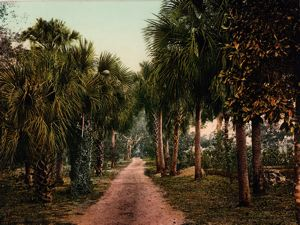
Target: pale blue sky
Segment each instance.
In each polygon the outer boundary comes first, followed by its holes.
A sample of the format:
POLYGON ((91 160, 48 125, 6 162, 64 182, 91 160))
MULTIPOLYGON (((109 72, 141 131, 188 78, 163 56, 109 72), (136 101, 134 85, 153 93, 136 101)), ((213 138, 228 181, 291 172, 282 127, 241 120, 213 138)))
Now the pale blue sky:
POLYGON ((32 1, 16 2, 14 10, 21 21, 19 25, 15 25, 14 30, 21 27, 24 28, 31 26, 35 23, 36 18, 41 17, 45 19, 57 18, 65 21, 67 26, 79 32, 86 38, 94 43, 97 54, 103 51, 108 51, 117 54, 121 59, 125 65, 136 71, 139 69, 139 63, 147 59, 147 54, 144 40, 142 30, 146 25, 145 19, 154 18, 154 14, 158 13, 161 1, 159 0, 149 0, 131 1, 127 0, 117 1, 72 1, 46 1, 42 2, 36 1, 32 1))

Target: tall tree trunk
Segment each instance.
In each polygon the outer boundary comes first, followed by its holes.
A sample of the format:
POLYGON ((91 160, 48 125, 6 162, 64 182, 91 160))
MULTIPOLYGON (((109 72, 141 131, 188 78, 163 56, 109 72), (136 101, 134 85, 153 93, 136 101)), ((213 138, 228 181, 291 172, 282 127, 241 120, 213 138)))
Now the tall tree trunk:
POLYGON ((162 176, 164 176, 166 175, 165 164, 164 158, 163 143, 163 137, 162 122, 163 118, 162 117, 162 111, 160 110, 158 114, 159 125, 158 136, 159 137, 158 142, 158 152, 160 168, 160 172, 162 176))
POLYGON ((132 151, 132 147, 131 143, 128 147, 127 158, 127 160, 130 160, 131 159, 132 151))
POLYGON ((156 169, 156 173, 160 173, 161 169, 160 168, 160 163, 158 149, 158 144, 156 144, 155 155, 156 169))
POLYGON ((172 163, 171 168, 170 175, 174 176, 177 175, 177 164, 178 158, 179 142, 179 121, 177 117, 175 122, 174 129, 174 137, 173 148, 172 163))
POLYGON ((245 132, 244 127, 244 123, 241 121, 243 120, 240 120, 236 121, 236 139, 237 149, 238 169, 238 173, 239 193, 239 206, 249 206, 250 204, 251 198, 250 191, 248 174, 247 157, 246 135, 245 132))
POLYGON ((217 117, 216 119, 217 119, 216 131, 217 133, 221 131, 222 129, 222 125, 224 117, 222 112, 220 112, 217 117))
POLYGON ((296 205, 296 218, 299 225, 300 223, 300 127, 299 129, 300 121, 300 97, 299 93, 296 97, 296 110, 295 117, 296 127, 294 135, 294 147, 295 155, 294 153, 295 161, 295 189, 294 194, 296 205))
POLYGON ((53 198, 54 178, 53 174, 54 170, 55 157, 51 157, 51 154, 50 156, 45 154, 43 154, 43 156, 39 159, 37 163, 34 171, 35 175, 34 182, 38 199, 43 202, 51 202, 53 198))
POLYGON ((97 142, 98 152, 97 156, 96 171, 96 175, 98 176, 102 176, 103 172, 104 160, 104 142, 100 140, 97 142))
POLYGON ((232 166, 230 150, 229 135, 229 131, 228 129, 229 125, 229 121, 230 117, 225 113, 224 114, 224 143, 226 158, 226 173, 230 180, 231 184, 232 182, 233 181, 231 168, 232 166))
POLYGON ((69 137, 73 139, 71 143, 70 154, 70 160, 71 168, 70 175, 71 183, 70 190, 73 195, 85 194, 89 193, 92 189, 91 175, 92 153, 93 146, 94 144, 94 140, 91 129, 87 126, 85 126, 85 135, 83 139, 76 131, 71 137, 69 137))
POLYGON ((64 183, 63 177, 62 172, 63 174, 63 154, 64 153, 61 152, 57 153, 56 161, 56 165, 55 170, 56 174, 55 174, 56 176, 55 181, 56 179, 55 183, 61 185, 64 183))
POLYGON ((263 170, 262 164, 261 143, 261 120, 259 116, 258 118, 254 118, 252 121, 252 151, 253 159, 252 157, 253 175, 253 194, 259 195, 264 193, 264 189, 263 170))
POLYGON ((169 170, 169 162, 170 158, 169 145, 169 139, 167 136, 166 140, 165 149, 164 154, 165 152, 165 165, 166 171, 169 170))
POLYGON ((159 152, 159 144, 158 146, 159 140, 159 120, 157 115, 155 114, 153 114, 154 120, 154 125, 155 141, 155 147, 156 147, 155 151, 156 167, 156 173, 160 173, 161 169, 160 163, 159 152))
POLYGON ((126 146, 127 150, 125 155, 124 160, 129 160, 131 157, 131 146, 132 148, 131 144, 131 140, 129 139, 128 138, 126 146))
POLYGON ((199 180, 201 179, 203 174, 202 175, 201 160, 201 145, 200 140, 201 136, 200 132, 201 126, 201 108, 199 102, 196 107, 196 112, 195 131, 195 180, 199 180))
POLYGON ((116 147, 116 135, 114 129, 112 129, 111 144, 111 168, 114 168, 116 163, 116 151, 115 153, 116 147))

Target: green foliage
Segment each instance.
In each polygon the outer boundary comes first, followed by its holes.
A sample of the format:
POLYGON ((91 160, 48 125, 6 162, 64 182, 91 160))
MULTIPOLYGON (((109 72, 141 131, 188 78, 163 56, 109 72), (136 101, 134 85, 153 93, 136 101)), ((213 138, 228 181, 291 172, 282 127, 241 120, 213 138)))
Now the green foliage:
POLYGON ((69 45, 75 40, 79 40, 79 33, 75 31, 71 31, 65 24, 63 21, 56 19, 52 19, 48 21, 41 18, 38 18, 34 26, 29 28, 21 33, 21 40, 30 40, 32 44, 32 47, 40 48, 41 47, 50 50, 58 49, 62 49, 68 45, 69 45))
POLYGON ((165 1, 162 3, 161 10, 156 19, 148 20, 148 25, 144 30, 145 36, 155 69, 154 79, 160 90, 162 100, 165 104, 178 103, 181 99, 187 102, 193 110, 195 105, 205 101, 209 102, 211 93, 210 85, 214 74, 216 73, 218 66, 217 54, 218 50, 217 43, 219 40, 217 29, 217 8, 222 4, 209 1, 205 10, 193 1, 185 1, 176 0, 172 1, 165 1), (215 8, 213 4, 217 4, 215 8))
POLYGON ((293 138, 289 133, 287 133, 283 130, 278 129, 278 127, 270 126, 263 126, 262 129, 262 143, 263 165, 268 166, 280 166, 293 167, 294 162, 294 158, 293 147, 294 147, 293 138))
POLYGON ((249 121, 254 118, 264 115, 271 122, 277 122, 281 119, 285 120, 286 125, 291 125, 290 119, 293 113, 293 99, 297 88, 295 85, 297 58, 299 58, 299 45, 297 41, 299 34, 299 4, 294 0, 284 2, 275 0, 276 1, 235 1, 229 2, 227 17, 227 25, 225 30, 229 37, 223 49, 225 59, 223 63, 224 68, 219 75, 221 82, 229 86, 230 91, 227 97, 227 107, 235 118, 242 117, 245 121, 249 121))
MULTIPOLYGON (((262 125, 262 158, 263 166, 281 166, 292 167, 294 162, 293 145, 293 140, 291 136, 283 130, 281 130, 277 127, 272 126, 268 125, 262 125)), ((226 151, 225 144, 225 137, 223 132, 219 132, 214 134, 210 139, 202 138, 201 143, 203 150, 203 169, 214 169, 221 170, 225 172, 235 173, 237 169, 236 154, 236 150, 235 143, 233 138, 229 138, 228 143, 229 148, 226 151)), ((252 155, 251 146, 248 146, 248 168, 251 173, 252 170, 252 155)), ((250 137, 250 126, 247 126, 247 136, 250 137)))
POLYGON ((228 149, 226 149, 225 144, 225 137, 223 132, 218 132, 210 139, 203 139, 201 143, 201 144, 203 148, 203 168, 208 169, 218 169, 231 173, 235 172, 237 169, 236 155, 236 151, 235 144, 233 138, 229 138, 228 143, 228 149))
POLYGON ((107 132, 113 129, 125 131, 130 128, 135 111, 134 84, 134 74, 125 67, 116 56, 106 53, 101 54, 99 60, 95 64, 95 55, 92 43, 84 39, 79 39, 79 33, 68 28, 63 21, 52 19, 48 21, 39 18, 35 25, 22 33, 22 40, 31 40, 31 50, 24 50, 18 54, 14 62, 1 65, 0 71, 1 135, 1 143, 0 152, 2 165, 10 165, 17 154, 20 161, 27 160, 34 165, 43 157, 51 155, 62 155, 67 148, 71 164, 71 189, 74 194, 84 194, 91 190, 90 179, 93 162, 92 156, 96 151, 95 140, 100 141, 104 140, 107 132))
MULTIPOLYGON (((191 166, 194 165, 194 154, 192 150, 194 143, 194 136, 190 134, 186 133, 184 133, 180 135, 179 143, 178 162, 178 169, 183 169, 191 166)), ((170 143, 170 149, 173 149, 173 143, 170 143)))

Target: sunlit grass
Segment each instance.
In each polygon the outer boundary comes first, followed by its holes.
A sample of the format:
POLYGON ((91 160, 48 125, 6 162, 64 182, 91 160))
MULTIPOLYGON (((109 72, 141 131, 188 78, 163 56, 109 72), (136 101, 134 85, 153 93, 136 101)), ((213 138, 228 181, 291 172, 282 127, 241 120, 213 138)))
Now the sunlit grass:
POLYGON ((238 185, 236 181, 231 184, 228 178, 217 176, 207 176, 200 182, 195 182, 192 175, 186 174, 186 176, 170 177, 165 177, 161 178, 156 176, 152 176, 153 181, 162 188, 165 196, 175 208, 183 211, 187 218, 187 224, 195 224, 199 225, 204 224, 216 225, 255 224, 261 225, 274 224, 281 224, 289 225, 296 224, 294 212, 293 188, 293 184, 279 186, 270 188, 267 195, 259 197, 253 197, 253 205, 249 208, 245 208, 237 207, 238 199, 238 185))

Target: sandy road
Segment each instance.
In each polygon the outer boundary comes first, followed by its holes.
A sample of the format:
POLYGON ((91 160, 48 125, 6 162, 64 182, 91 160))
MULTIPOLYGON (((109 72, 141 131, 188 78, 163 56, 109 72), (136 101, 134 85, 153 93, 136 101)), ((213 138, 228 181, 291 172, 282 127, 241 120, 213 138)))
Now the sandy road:
POLYGON ((144 161, 139 158, 133 158, 133 161, 123 170, 119 174, 113 182, 108 190, 100 200, 95 204, 88 208, 84 215, 78 217, 73 220, 74 223, 84 225, 175 225, 182 224, 184 220, 183 212, 176 211, 164 200, 161 191, 152 182, 149 177, 144 175, 144 161))

